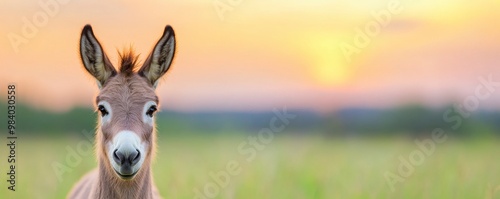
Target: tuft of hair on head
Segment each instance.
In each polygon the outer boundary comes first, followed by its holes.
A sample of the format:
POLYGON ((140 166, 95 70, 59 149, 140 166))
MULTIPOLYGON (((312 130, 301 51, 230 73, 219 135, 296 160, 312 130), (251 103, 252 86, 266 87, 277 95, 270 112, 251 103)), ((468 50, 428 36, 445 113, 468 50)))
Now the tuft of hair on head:
POLYGON ((125 48, 122 52, 118 52, 120 57, 120 73, 125 74, 123 75, 129 76, 133 74, 135 68, 138 61, 138 55, 135 55, 134 51, 133 51, 132 47, 127 48, 129 49, 125 48))

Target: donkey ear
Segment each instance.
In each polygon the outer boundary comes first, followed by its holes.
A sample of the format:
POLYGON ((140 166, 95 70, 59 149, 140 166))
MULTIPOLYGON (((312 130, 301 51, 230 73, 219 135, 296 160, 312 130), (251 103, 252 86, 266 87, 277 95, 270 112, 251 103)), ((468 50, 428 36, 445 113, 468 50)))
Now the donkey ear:
POLYGON ((158 80, 166 73, 170 66, 174 57, 175 49, 176 44, 174 31, 171 26, 167 25, 162 36, 159 40, 155 46, 153 50, 144 63, 144 64, 138 72, 142 76, 146 78, 154 87, 156 87, 158 80))
POLYGON ((103 86, 107 79, 108 79, 112 76, 116 75, 116 71, 110 62, 97 39, 95 38, 94 34, 90 25, 86 25, 83 29, 81 34, 80 45, 80 52, 82 61, 86 70, 93 76, 97 79, 99 88, 103 86))

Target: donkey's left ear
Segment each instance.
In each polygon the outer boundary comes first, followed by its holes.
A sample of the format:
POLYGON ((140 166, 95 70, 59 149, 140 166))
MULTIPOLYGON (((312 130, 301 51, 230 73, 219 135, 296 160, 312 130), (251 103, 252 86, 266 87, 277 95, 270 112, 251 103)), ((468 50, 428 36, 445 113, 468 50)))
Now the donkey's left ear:
POLYGON ((141 76, 145 77, 155 88, 159 79, 166 73, 170 66, 174 57, 176 44, 174 31, 171 26, 167 25, 162 36, 159 40, 155 46, 153 50, 146 60, 144 64, 138 72, 141 76))

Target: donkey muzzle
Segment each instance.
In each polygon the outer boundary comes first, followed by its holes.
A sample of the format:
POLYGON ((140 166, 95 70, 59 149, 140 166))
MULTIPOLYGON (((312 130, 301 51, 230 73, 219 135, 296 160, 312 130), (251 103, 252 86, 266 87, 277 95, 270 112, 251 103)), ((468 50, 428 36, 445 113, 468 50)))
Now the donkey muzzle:
POLYGON ((144 147, 141 143, 141 140, 138 135, 133 132, 129 131, 121 131, 113 137, 113 142, 110 146, 110 156, 109 160, 115 171, 120 177, 125 179, 134 177, 134 176, 139 170, 144 160, 144 147))

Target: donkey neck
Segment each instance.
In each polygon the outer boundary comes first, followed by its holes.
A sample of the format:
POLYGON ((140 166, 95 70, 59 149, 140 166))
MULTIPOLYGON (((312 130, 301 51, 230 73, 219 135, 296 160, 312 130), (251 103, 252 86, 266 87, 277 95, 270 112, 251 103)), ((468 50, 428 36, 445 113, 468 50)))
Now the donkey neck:
MULTIPOLYGON (((153 198, 151 172, 150 167, 146 165, 137 174, 133 179, 129 180, 123 180, 114 174, 112 168, 108 165, 106 165, 106 161, 104 157, 100 156, 98 162, 98 171, 99 175, 97 183, 94 192, 94 198, 103 199, 112 199, 116 198, 125 199, 149 199, 153 198)), ((149 162, 145 162, 145 164, 149 164, 149 162)))

